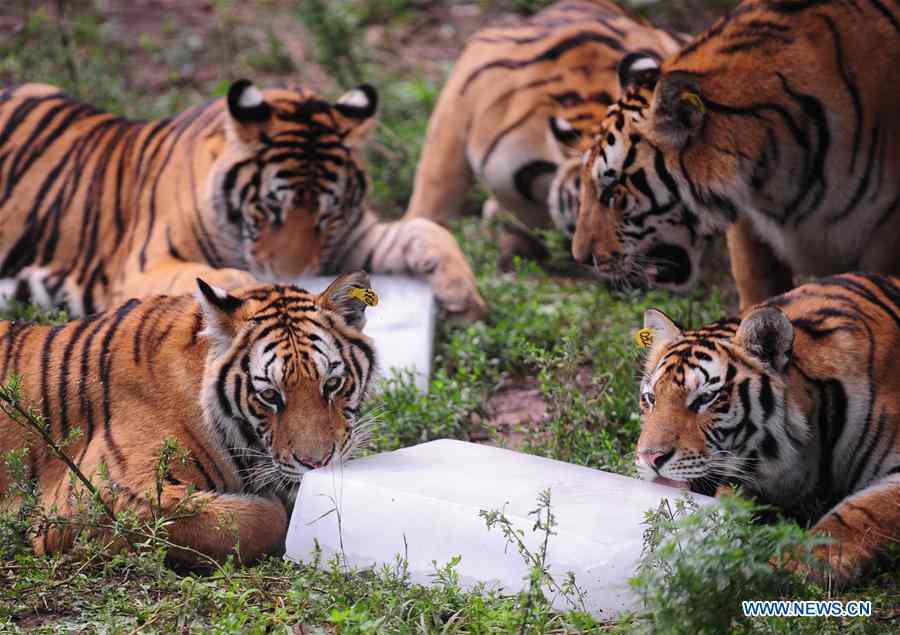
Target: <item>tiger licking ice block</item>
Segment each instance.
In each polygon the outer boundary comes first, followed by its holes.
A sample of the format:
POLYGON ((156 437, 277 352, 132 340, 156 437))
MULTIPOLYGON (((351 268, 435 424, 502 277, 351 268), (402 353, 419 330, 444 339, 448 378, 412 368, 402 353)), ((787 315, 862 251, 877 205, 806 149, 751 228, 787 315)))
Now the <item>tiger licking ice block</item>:
MULTIPOLYGON (((379 354, 379 368, 382 378, 390 377, 393 371, 412 371, 417 388, 426 391, 430 374, 437 306, 434 293, 426 282, 405 276, 374 275, 372 279, 372 285, 378 296, 377 310, 369 312, 365 333, 373 339, 379 354)), ((295 284, 312 292, 319 292, 327 287, 331 278, 315 276, 295 279, 295 284)))
MULTIPOLYGON (((368 275, 360 271, 339 276, 320 295, 283 285, 257 285, 230 292, 197 279, 195 296, 162 296, 131 300, 113 310, 56 326, 0 321, 1 377, 18 376, 23 407, 33 405, 46 423, 45 433, 66 450, 74 466, 95 485, 109 513, 128 511, 143 519, 166 518, 170 559, 191 563, 235 555, 245 563, 282 548, 290 509, 304 472, 349 458, 365 438, 365 424, 358 416, 377 363, 372 341, 363 333, 372 290, 368 275)), ((81 529, 78 496, 83 489, 43 441, 0 413, 0 455, 27 450, 26 477, 37 482, 41 506, 74 522, 49 523, 32 536, 37 554, 69 551, 81 529)), ((13 471, 0 463, 0 496, 15 482, 13 471)))
MULTIPOLYGON (((349 566, 394 565, 396 554, 405 555, 413 581, 430 584, 436 568, 461 555, 456 571, 465 587, 481 581, 514 594, 524 587, 528 569, 515 548, 508 547, 499 529, 488 530, 479 510, 503 510, 510 521, 524 532, 524 542, 537 553, 542 536, 532 531, 535 518, 528 513, 535 508, 539 493, 549 488, 556 533, 550 538, 547 560, 551 574, 560 582, 569 570, 585 593, 585 609, 605 619, 633 606, 636 600, 627 583, 641 554, 644 513, 666 498, 673 499, 683 494, 675 489, 571 464, 492 447, 451 440, 440 440, 305 473, 287 535, 286 557, 296 561, 309 560, 318 544, 325 559, 343 551, 349 566)), ((566 608, 566 599, 556 596, 555 607, 566 608)), ((700 503, 713 501, 709 497, 693 495, 700 503)))
MULTIPOLYGON (((897 547, 900 537, 900 441, 898 436, 900 384, 896 370, 897 349, 900 344, 900 279, 871 273, 854 273, 818 279, 754 307, 739 319, 727 319, 692 330, 683 330, 657 309, 646 311, 641 343, 649 348, 640 389, 641 432, 635 460, 641 477, 702 491, 738 484, 752 497, 812 526, 812 531, 834 540, 816 547, 812 554, 828 567, 829 584, 841 584, 858 579, 887 550, 897 547)), ((785 553, 785 566, 824 579, 819 567, 810 568, 785 553)))

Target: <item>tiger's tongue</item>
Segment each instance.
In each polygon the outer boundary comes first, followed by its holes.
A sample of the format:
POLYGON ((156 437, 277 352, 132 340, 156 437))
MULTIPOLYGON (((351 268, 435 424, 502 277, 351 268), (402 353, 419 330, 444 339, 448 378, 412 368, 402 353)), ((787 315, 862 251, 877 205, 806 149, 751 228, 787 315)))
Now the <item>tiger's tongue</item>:
POLYGON ((653 483, 672 487, 680 489, 689 489, 689 483, 685 481, 678 481, 669 479, 662 477, 658 477, 653 480, 653 483))

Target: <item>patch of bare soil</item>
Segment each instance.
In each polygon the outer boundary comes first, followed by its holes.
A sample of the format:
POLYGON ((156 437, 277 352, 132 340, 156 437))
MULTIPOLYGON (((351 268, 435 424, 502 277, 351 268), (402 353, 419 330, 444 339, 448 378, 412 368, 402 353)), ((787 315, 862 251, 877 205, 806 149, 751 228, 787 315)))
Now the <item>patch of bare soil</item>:
MULTIPOLYGON (((318 92, 331 94, 342 89, 316 64, 311 53, 311 40, 300 19, 300 4, 295 0, 244 0, 227 4, 210 0, 136 0, 96 3, 91 0, 19 0, 18 4, 0 2, 0 38, 22 29, 24 16, 40 6, 49 16, 56 16, 61 5, 70 21, 89 12, 102 18, 104 31, 126 50, 129 78, 152 90, 169 88, 174 84, 204 92, 209 85, 247 75, 262 86, 302 84, 318 92), (266 64, 247 65, 246 51, 269 51, 275 41, 287 62, 266 69, 266 64)), ((488 26, 511 26, 526 19, 513 2, 501 0, 450 2, 443 0, 413 0, 401 14, 374 12, 359 37, 363 37, 372 57, 368 61, 399 76, 425 77, 441 83, 473 33, 488 26)), ((674 0, 654 4, 648 18, 659 26, 697 32, 723 12, 720 0, 674 0)))
POLYGON ((548 405, 540 390, 537 380, 530 378, 521 378, 502 386, 487 400, 486 409, 489 418, 482 423, 482 428, 471 433, 470 440, 515 449, 521 449, 529 435, 541 429, 543 423, 550 417, 548 405))
POLYGON ((511 26, 525 19, 522 15, 498 9, 494 3, 477 2, 459 3, 449 3, 442 0, 427 0, 417 4, 407 19, 390 25, 374 24, 367 27, 366 38, 375 53, 375 63, 401 72, 423 74, 433 80, 440 81, 446 76, 450 66, 461 53, 468 39, 477 31, 488 26, 511 26))
MULTIPOLYGON (((470 440, 511 449, 521 449, 527 440, 537 441, 546 433, 544 424, 558 413, 553 412, 553 407, 541 391, 539 381, 533 377, 520 377, 506 380, 497 387, 488 399, 485 407, 487 419, 481 422, 481 427, 470 433, 470 440)), ((604 390, 604 385, 595 383, 592 378, 593 368, 589 365, 582 365, 572 377, 559 378, 589 396, 598 394, 604 390)))

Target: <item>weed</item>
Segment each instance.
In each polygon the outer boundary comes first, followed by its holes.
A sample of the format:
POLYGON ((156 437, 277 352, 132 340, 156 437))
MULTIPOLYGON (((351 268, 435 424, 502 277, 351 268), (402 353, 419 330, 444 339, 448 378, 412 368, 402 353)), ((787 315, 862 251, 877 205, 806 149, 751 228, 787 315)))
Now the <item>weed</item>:
MULTIPOLYGON (((535 519, 532 532, 537 534, 539 541, 538 547, 535 552, 526 545, 524 531, 516 527, 501 510, 480 511, 479 515, 485 520, 488 530, 498 527, 509 545, 514 545, 529 570, 527 577, 528 587, 522 594, 522 615, 518 633, 525 633, 528 626, 549 615, 549 605, 543 593, 545 586, 557 596, 561 597, 575 610, 585 611, 584 594, 577 586, 572 572, 567 573, 564 581, 560 584, 550 573, 547 561, 550 537, 555 535, 556 519, 551 507, 551 493, 548 489, 539 493, 536 508, 528 513, 535 519)), ((539 625, 535 625, 541 633, 539 625)))
POLYGON ((674 511, 665 500, 658 510, 647 512, 647 528, 644 535, 645 552, 632 584, 643 602, 642 616, 653 633, 717 634, 731 631, 735 622, 746 621, 741 612, 741 600, 787 597, 798 599, 810 598, 812 591, 800 579, 782 569, 770 566, 770 559, 785 551, 798 554, 809 564, 814 564, 809 550, 828 539, 812 535, 795 524, 784 522, 761 524, 756 517, 767 510, 735 496, 720 497, 718 505, 700 507, 689 498, 678 498, 674 511))

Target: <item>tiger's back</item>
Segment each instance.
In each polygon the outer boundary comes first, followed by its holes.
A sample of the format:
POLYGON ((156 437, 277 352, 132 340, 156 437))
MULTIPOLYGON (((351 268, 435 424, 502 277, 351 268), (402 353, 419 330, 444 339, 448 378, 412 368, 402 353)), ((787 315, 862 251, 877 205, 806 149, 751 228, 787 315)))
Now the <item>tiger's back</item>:
POLYGON ((125 195, 141 175, 140 159, 154 135, 151 129, 73 100, 54 87, 40 84, 28 84, 4 90, 0 99, 0 122, 4 123, 0 139, 0 222, 7 227, 22 229, 0 233, 0 294, 23 301, 34 301, 44 306, 59 305, 67 295, 76 314, 90 313, 98 306, 103 306, 111 272, 109 263, 122 245, 135 202, 125 195), (107 208, 115 214, 116 223, 106 222, 107 208), (71 227, 71 218, 77 216, 78 228, 71 227))

